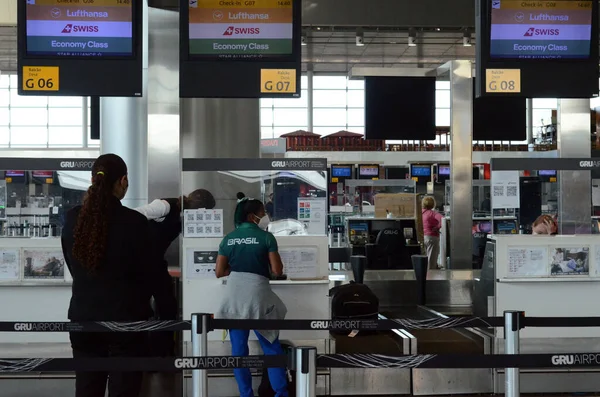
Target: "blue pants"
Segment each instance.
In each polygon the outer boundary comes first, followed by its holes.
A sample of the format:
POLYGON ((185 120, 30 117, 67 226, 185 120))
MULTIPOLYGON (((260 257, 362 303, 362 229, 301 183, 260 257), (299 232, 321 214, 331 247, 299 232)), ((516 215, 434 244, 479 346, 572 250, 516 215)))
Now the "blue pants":
MULTIPOLYGON (((249 330, 230 330, 230 339, 232 347, 232 356, 245 356, 249 355, 248 341, 249 337, 249 330)), ((288 397, 286 372, 285 368, 269 368, 268 373, 271 386, 275 392, 277 397, 288 397)), ((238 386, 241 397, 253 397, 252 380, 251 374, 249 369, 245 368, 243 369, 234 369, 234 373, 238 386)), ((284 353, 278 339, 271 343, 259 333, 255 331, 258 340, 265 355, 283 355, 284 353)))

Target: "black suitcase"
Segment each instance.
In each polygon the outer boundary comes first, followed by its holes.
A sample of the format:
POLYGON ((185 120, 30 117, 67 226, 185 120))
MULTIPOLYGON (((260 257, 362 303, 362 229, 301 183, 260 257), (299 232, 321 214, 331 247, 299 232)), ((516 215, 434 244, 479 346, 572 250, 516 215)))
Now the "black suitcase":
MULTIPOLYGON (((351 283, 332 288, 330 291, 332 320, 377 320, 379 312, 379 300, 369 287, 363 284, 351 283)), ((365 335, 370 335, 374 333, 370 331, 362 331, 356 336, 365 335)), ((348 335, 351 331, 345 332, 336 332, 336 334, 344 335, 348 335)))

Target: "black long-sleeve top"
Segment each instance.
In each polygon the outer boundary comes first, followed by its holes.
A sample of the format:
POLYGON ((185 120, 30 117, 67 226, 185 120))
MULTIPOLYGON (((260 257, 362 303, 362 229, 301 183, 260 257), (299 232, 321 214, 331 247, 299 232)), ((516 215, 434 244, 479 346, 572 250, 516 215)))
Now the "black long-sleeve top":
POLYGON ((109 230, 104 259, 94 273, 85 268, 73 257, 74 229, 81 206, 75 207, 67 213, 61 241, 66 263, 73 278, 72 293, 68 316, 72 321, 137 321, 149 319, 153 314, 150 304, 150 299, 153 295, 157 301, 167 302, 171 290, 161 271, 161 257, 157 253, 149 223, 145 217, 137 212, 123 206, 115 197, 110 216, 109 230))

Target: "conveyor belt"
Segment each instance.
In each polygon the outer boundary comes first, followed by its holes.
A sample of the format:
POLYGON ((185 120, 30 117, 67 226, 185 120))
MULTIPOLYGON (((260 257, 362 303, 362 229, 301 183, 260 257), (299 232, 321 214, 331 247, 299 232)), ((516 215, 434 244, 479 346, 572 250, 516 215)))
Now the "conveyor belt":
MULTIPOLYGON (((435 330, 408 330, 417 340, 417 352, 420 354, 484 354, 484 349, 483 340, 479 337, 466 330, 450 329, 439 329, 435 330)), ((396 308, 393 311, 382 313, 385 317, 392 319, 397 318, 425 319, 435 317, 435 315, 426 309, 415 306, 396 308)))

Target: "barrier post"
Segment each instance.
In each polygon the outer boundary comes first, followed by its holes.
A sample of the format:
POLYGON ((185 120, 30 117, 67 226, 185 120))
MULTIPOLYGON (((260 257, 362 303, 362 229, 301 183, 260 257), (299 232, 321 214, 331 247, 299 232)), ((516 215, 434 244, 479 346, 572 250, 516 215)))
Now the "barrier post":
MULTIPOLYGON (((197 314, 192 314, 192 353, 193 357, 206 357, 208 354, 208 335, 209 329, 208 324, 210 315, 205 313, 199 313, 197 314)), ((208 385, 207 370, 192 370, 192 397, 208 397, 208 385)))
POLYGON ((295 351, 296 388, 296 397, 316 397, 316 347, 297 347, 295 351))
MULTIPOLYGON (((518 355, 520 352, 520 346, 519 333, 523 326, 524 312, 514 311, 504 311, 504 322, 505 354, 514 355, 518 355)), ((518 368, 505 368, 505 397, 520 397, 520 372, 518 368)))

